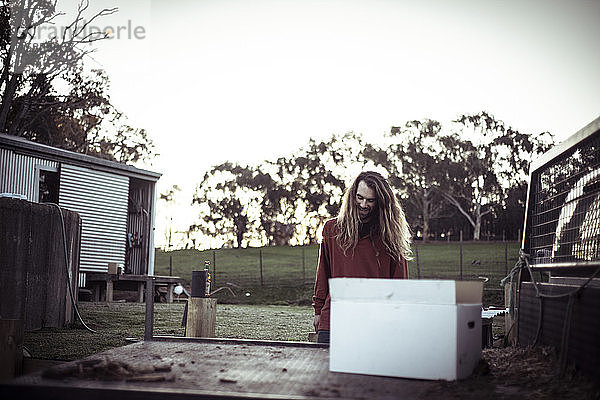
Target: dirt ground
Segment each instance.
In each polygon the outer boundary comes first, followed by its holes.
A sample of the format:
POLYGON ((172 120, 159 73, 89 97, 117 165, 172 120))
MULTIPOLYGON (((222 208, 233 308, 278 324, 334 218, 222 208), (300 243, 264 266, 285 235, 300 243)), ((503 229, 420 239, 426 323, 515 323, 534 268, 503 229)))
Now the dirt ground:
POLYGON ((482 360, 472 376, 465 380, 454 382, 439 382, 439 385, 431 390, 432 397, 444 396, 448 398, 471 399, 564 399, 569 400, 600 399, 600 381, 582 373, 569 366, 561 374, 557 353, 550 347, 507 347, 484 349, 482 353, 482 360))

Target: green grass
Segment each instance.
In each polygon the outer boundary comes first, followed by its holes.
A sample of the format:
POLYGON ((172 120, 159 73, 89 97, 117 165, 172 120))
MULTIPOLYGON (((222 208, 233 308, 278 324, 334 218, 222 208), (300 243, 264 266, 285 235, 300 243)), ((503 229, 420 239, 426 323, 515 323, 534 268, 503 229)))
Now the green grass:
MULTIPOLYGON (((192 271, 203 269, 205 260, 210 261, 213 284, 213 290, 222 287, 230 287, 236 296, 222 289, 216 296, 220 303, 243 304, 253 304, 306 305, 310 304, 318 258, 318 244, 308 246, 290 246, 258 248, 209 250, 203 251, 194 250, 156 251, 155 264, 155 275, 169 275, 169 262, 172 263, 173 275, 181 277, 184 284, 190 285, 191 281, 192 271), (261 277, 261 252, 262 254, 262 280, 261 277)), ((488 280, 484 284, 484 305, 502 305, 504 296, 499 282, 514 265, 518 257, 519 247, 518 242, 464 242, 462 246, 462 278, 472 280, 488 280)), ((460 244, 456 242, 438 242, 425 244, 421 243, 413 244, 413 259, 409 263, 409 275, 411 279, 460 279, 460 244)))
MULTIPOLYGON (((112 348, 127 345, 126 338, 143 338, 145 323, 145 304, 137 303, 104 303, 80 302, 79 309, 85 323, 97 333, 92 333, 77 324, 73 327, 60 329, 54 328, 46 328, 25 333, 24 345, 31 353, 34 358, 64 360, 76 360, 112 348)), ((281 306, 268 305, 260 306, 218 304, 217 308, 215 336, 225 338, 239 338, 269 340, 306 341, 308 332, 312 331, 313 307, 281 306)), ((184 336, 184 329, 181 325, 185 303, 155 304, 154 321, 154 335, 165 335, 184 336)))

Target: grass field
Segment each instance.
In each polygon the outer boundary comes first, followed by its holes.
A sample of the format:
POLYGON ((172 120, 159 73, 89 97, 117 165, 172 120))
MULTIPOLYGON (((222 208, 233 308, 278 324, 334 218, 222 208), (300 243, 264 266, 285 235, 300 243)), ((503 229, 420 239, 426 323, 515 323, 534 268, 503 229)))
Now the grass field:
MULTIPOLYGON (((112 348, 127 345, 126 338, 143 338, 145 323, 145 304, 137 303, 107 303, 79 302, 79 309, 84 322, 97 333, 89 332, 76 322, 75 327, 57 329, 49 328, 25 332, 24 346, 29 350, 34 358, 62 360, 76 360, 112 348)), ((219 304, 217 308, 216 329, 215 336, 225 338, 239 338, 269 340, 306 341, 308 332, 312 331, 313 307, 263 305, 263 306, 219 304)), ((155 325, 154 334, 184 336, 184 329, 181 325, 184 309, 184 302, 155 304, 154 321, 155 325)))
MULTIPOLYGON (((155 275, 169 275, 171 264, 173 276, 181 276, 184 284, 190 285, 191 281, 192 271, 203 269, 205 259, 210 261, 213 284, 213 290, 225 286, 233 290, 235 297, 228 291, 223 290, 216 295, 220 303, 249 304, 277 304, 310 305, 318 256, 318 245, 311 246, 226 249, 200 251, 196 250, 177 250, 169 252, 157 250, 155 260, 155 275)), ((462 247, 462 278, 470 280, 484 280, 484 305, 503 305, 503 292, 499 282, 511 270, 518 258, 519 246, 518 242, 463 242, 462 247)), ((461 245, 457 242, 437 242, 425 244, 419 243, 413 246, 413 258, 409 263, 409 278, 461 279, 461 245)))

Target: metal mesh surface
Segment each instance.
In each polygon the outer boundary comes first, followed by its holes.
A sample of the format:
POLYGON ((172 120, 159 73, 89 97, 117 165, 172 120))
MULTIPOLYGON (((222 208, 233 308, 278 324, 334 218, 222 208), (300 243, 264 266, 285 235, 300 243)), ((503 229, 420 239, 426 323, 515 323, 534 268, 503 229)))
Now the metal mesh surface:
POLYGON ((549 163, 534 172, 531 179, 526 231, 525 249, 531 256, 530 262, 535 265, 551 265, 570 266, 600 264, 600 130, 594 134, 554 159, 549 163))

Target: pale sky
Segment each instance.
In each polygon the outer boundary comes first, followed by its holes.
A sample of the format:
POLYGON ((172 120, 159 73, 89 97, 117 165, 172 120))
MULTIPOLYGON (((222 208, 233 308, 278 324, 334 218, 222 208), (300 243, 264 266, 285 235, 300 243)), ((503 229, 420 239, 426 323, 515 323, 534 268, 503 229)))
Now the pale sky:
MULTIPOLYGON (((87 66, 105 69, 110 77, 112 102, 129 117, 130 125, 147 129, 161 155, 144 168, 163 173, 157 188, 161 193, 175 183, 183 189, 176 199, 175 229, 186 229, 194 220, 189 205, 194 187, 212 165, 226 161, 253 163, 290 154, 307 143, 309 137, 320 139, 354 130, 375 142, 392 127, 413 119, 432 118, 444 123, 462 114, 485 110, 524 133, 552 132, 560 142, 600 115, 600 1, 566 0, 458 0, 340 1, 127 0, 92 0, 92 9, 117 6, 120 12, 97 22, 96 26, 118 25, 144 28, 143 39, 128 38, 129 29, 120 31, 121 36, 102 44, 87 66)), ((160 203, 157 218, 156 244, 161 246, 168 213, 160 203)), ((74 0, 62 0, 57 8, 67 11, 74 0)))

